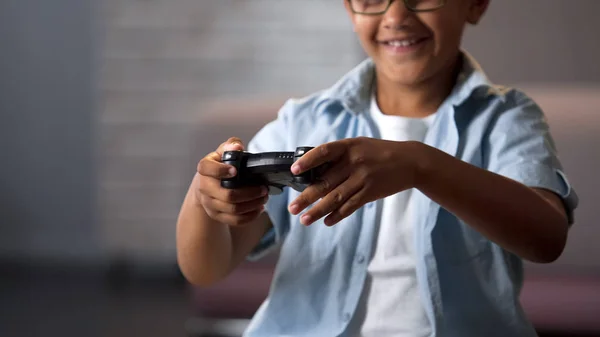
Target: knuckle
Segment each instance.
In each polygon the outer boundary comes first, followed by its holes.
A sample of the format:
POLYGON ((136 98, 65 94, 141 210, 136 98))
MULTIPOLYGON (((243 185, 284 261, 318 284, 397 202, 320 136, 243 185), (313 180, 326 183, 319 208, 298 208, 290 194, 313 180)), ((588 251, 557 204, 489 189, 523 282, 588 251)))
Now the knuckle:
POLYGON ((212 209, 213 208, 205 207, 205 211, 210 218, 217 220, 219 220, 219 213, 212 209))
POLYGON ((348 142, 347 145, 352 147, 355 146, 361 142, 366 137, 360 136, 358 137, 348 138, 347 141, 348 142))
POLYGON ((353 164, 358 165, 364 164, 366 160, 365 156, 362 154, 356 154, 352 156, 351 160, 353 164))
POLYGON ((196 205, 200 205, 204 207, 206 207, 208 203, 206 199, 206 196, 201 187, 196 187, 194 190, 194 196, 195 196, 194 200, 196 205))
POLYGON ((329 146, 326 144, 319 146, 320 152, 320 154, 325 157, 326 156, 329 154, 330 150, 329 151, 329 146))
POLYGON ((336 191, 335 191, 333 196, 333 200, 335 204, 340 204, 343 200, 343 195, 342 191, 338 190, 336 191))
POLYGON ((197 164, 197 172, 201 174, 204 172, 206 165, 205 159, 201 159, 197 164))
POLYGON ((230 203, 226 203, 223 211, 229 214, 235 214, 236 208, 237 210, 236 204, 230 203))
POLYGON ((196 198, 196 203, 199 205, 205 206, 207 205, 205 196, 204 195, 200 189, 196 189, 196 193, 195 194, 196 198))
POLYGON ((308 205, 309 203, 309 201, 306 195, 307 194, 301 194, 297 199, 298 203, 301 205, 308 205))
POLYGON ((320 183, 319 186, 320 191, 323 192, 329 191, 331 187, 331 183, 330 183, 329 179, 325 178, 323 178, 320 183))
POLYGON ((208 195, 210 194, 209 187, 206 185, 209 185, 207 181, 201 176, 195 187, 195 191, 197 196, 201 196, 208 195))
POLYGON ((344 211, 347 212, 348 212, 353 209, 357 206, 359 202, 359 199, 356 195, 352 197, 347 201, 347 206, 344 211))

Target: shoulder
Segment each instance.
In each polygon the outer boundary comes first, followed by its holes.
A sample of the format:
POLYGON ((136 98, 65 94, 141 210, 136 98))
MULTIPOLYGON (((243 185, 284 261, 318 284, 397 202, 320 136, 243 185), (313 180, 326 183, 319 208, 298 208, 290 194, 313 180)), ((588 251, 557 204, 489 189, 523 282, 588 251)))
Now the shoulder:
POLYGON ((304 127, 308 124, 312 124, 316 123, 324 116, 335 114, 344 111, 344 106, 340 100, 332 99, 328 94, 328 90, 321 90, 303 97, 288 99, 283 105, 279 112, 279 118, 283 118, 290 125, 294 127, 304 127))
POLYGON ((329 88, 317 91, 311 94, 301 98, 291 98, 282 107, 281 113, 292 120, 310 120, 314 121, 325 115, 330 117, 339 115, 342 111, 357 112, 364 110, 368 105, 370 101, 372 86, 372 82, 374 78, 374 62, 370 59, 365 59, 343 76, 329 88))
POLYGON ((324 102, 323 94, 326 90, 321 90, 303 97, 293 97, 288 99, 283 105, 280 113, 284 115, 288 118, 294 119, 303 118, 309 118, 316 115, 320 105, 324 102))
POLYGON ((504 109, 508 110, 518 108, 530 107, 535 106, 539 108, 534 100, 526 93, 520 89, 511 87, 502 86, 494 85, 495 89, 500 100, 504 103, 503 105, 504 109))
POLYGON ((463 59, 463 63, 457 84, 450 98, 450 102, 455 106, 461 107, 468 111, 481 113, 498 116, 508 114, 540 114, 541 110, 537 103, 523 91, 517 88, 497 84, 492 82, 487 76, 477 61, 467 51, 462 51, 463 59))
POLYGON ((517 88, 508 87, 495 85, 491 90, 492 92, 489 99, 485 100, 488 112, 491 118, 496 122, 514 124, 514 123, 533 122, 537 123, 541 122, 545 122, 545 118, 543 110, 533 98, 523 91, 517 88))

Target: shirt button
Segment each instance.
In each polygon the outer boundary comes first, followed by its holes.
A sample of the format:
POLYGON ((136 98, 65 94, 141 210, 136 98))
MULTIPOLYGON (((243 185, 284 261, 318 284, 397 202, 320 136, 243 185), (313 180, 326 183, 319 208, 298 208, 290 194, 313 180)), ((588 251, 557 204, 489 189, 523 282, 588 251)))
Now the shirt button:
POLYGON ((362 255, 358 255, 357 257, 357 261, 360 265, 361 264, 365 261, 365 256, 361 254, 362 255))
POLYGON ((348 320, 349 322, 351 318, 351 314, 349 313, 345 313, 343 317, 344 321, 348 322, 348 320))

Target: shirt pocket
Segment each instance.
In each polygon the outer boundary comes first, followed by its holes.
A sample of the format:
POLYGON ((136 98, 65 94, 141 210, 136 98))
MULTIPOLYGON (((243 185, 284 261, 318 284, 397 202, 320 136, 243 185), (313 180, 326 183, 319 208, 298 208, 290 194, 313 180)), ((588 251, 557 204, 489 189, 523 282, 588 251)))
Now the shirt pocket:
MULTIPOLYGON (((309 206, 298 215, 289 214, 290 225, 290 231, 285 244, 286 247, 296 259, 309 263, 315 263, 326 259, 331 253, 331 247, 327 242, 332 243, 331 232, 332 228, 327 227, 324 223, 324 218, 319 219, 314 222, 310 226, 306 226, 300 223, 300 217, 315 205, 314 204, 309 206)), ((297 198, 301 194, 297 191, 290 189, 288 204, 297 198)))
MULTIPOLYGON (((342 259, 342 260, 351 259, 356 250, 362 230, 361 221, 361 210, 357 210, 333 226, 329 226, 325 225, 324 221, 327 215, 314 221, 310 226, 306 226, 300 223, 300 217, 322 200, 318 200, 297 215, 290 214, 290 231, 286 240, 290 250, 296 254, 298 259, 304 259, 309 262, 320 262, 334 258, 337 260, 342 259)), ((297 191, 289 189, 288 204, 297 198, 301 194, 297 191)))
POLYGON ((292 221, 292 231, 289 239, 295 247, 294 251, 298 254, 297 258, 305 259, 312 262, 319 262, 331 258, 344 242, 344 233, 348 230, 342 226, 348 225, 347 221, 342 221, 334 226, 329 227, 324 224, 324 218, 317 220, 309 226, 302 225, 299 221, 299 216, 292 221))
POLYGON ((437 261, 442 263, 457 264, 467 263, 490 250, 491 246, 491 242, 484 236, 446 210, 441 208, 438 215, 437 223, 432 232, 432 241, 434 253, 437 261))

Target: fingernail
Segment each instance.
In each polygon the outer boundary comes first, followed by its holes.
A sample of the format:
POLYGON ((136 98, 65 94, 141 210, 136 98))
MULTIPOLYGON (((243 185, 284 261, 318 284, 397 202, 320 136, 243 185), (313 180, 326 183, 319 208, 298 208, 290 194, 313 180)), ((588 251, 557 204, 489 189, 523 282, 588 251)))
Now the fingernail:
POLYGON ((291 172, 294 174, 298 174, 300 172, 300 168, 299 164, 293 164, 291 168, 291 172))
POLYGON ((268 195, 268 188, 264 186, 262 187, 261 188, 261 192, 263 196, 268 195))
POLYGON ((312 219, 310 215, 306 214, 302 216, 301 216, 300 220, 303 225, 308 225, 310 224, 312 219))
POLYGON ((299 206, 297 204, 293 204, 289 206, 289 209, 290 213, 295 214, 298 212, 299 206))
POLYGON ((231 177, 234 177, 236 174, 236 169, 235 167, 231 167, 228 172, 231 177))

